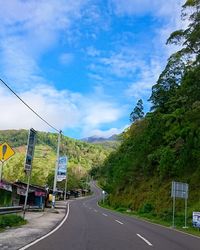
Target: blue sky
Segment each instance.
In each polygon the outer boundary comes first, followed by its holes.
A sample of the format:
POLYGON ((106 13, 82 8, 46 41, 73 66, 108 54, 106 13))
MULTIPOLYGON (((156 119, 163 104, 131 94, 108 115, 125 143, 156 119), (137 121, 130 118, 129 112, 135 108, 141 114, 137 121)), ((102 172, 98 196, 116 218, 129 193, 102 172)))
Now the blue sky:
MULTIPOLYGON (((183 0, 62 0, 28 0, 12 0, 6 1, 0 0, 0 54, 1 58, 0 65, 1 78, 5 80, 16 92, 42 116, 54 126, 63 130, 65 135, 76 138, 81 138, 94 135, 107 137, 113 134, 122 132, 129 125, 129 116, 138 99, 142 98, 145 106, 145 111, 149 111, 150 105, 147 101, 151 93, 151 89, 165 65, 168 57, 176 49, 165 45, 166 40, 171 32, 181 27, 180 12, 183 0)), ((53 131, 28 110, 4 87, 0 85, 1 122, 0 129, 34 128, 41 131, 53 131)))

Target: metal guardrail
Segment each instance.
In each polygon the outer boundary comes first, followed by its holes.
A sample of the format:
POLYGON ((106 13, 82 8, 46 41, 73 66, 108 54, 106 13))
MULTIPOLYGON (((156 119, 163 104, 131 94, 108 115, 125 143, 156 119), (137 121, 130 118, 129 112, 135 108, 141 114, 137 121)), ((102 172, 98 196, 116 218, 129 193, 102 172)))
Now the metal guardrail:
MULTIPOLYGON (((23 206, 13 206, 9 207, 0 207, 0 215, 13 213, 17 213, 22 211, 23 210, 23 206)), ((44 209, 38 206, 29 206, 29 204, 26 208, 27 211, 34 211, 38 210, 40 211, 44 209)))
POLYGON ((0 207, 0 215, 4 214, 8 214, 13 213, 21 212, 23 208, 23 206, 12 206, 10 207, 0 207))

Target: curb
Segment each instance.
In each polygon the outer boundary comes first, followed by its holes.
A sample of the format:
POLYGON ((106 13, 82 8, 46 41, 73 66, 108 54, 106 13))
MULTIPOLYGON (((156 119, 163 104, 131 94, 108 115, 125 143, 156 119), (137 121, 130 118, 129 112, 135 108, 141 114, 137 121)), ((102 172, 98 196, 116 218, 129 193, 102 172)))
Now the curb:
POLYGON ((27 249, 32 246, 44 239, 46 238, 58 230, 64 223, 67 219, 69 215, 69 201, 67 204, 67 211, 64 217, 61 222, 58 222, 56 227, 52 229, 46 234, 42 236, 41 236, 33 241, 22 247, 17 250, 23 250, 27 249))

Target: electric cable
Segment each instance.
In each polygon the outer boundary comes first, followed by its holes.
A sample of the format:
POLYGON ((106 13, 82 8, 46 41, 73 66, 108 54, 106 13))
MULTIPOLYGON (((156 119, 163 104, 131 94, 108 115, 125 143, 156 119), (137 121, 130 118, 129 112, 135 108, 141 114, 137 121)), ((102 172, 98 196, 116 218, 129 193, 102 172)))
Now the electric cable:
POLYGON ((0 78, 0 80, 13 94, 27 107, 39 118, 44 122, 50 127, 56 131, 60 133, 61 133, 61 130, 59 130, 53 126, 43 118, 34 110, 17 94, 13 89, 12 91, 12 88, 0 78))

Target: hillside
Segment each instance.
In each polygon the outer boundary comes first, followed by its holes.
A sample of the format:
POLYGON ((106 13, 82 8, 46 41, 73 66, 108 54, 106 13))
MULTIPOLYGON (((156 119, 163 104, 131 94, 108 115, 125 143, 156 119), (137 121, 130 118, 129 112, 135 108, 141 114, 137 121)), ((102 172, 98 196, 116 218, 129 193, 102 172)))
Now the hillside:
MULTIPOLYGON (((78 181, 82 178, 86 176, 88 170, 94 166, 100 165, 103 161, 109 154, 113 149, 105 150, 102 146, 90 144, 66 137, 62 135, 60 151, 61 151, 60 155, 67 155, 69 160, 68 168, 69 180, 69 187, 78 185, 78 181)), ((31 182, 40 185, 44 185, 48 183, 52 184, 55 166, 57 141, 58 135, 52 133, 38 132, 34 158, 32 175, 31 182)), ((23 169, 24 165, 25 151, 26 145, 27 143, 28 131, 24 130, 5 130, 0 132, 0 143, 5 141, 9 143, 14 149, 16 153, 13 157, 6 162, 4 166, 4 178, 9 181, 14 181, 17 179, 22 180, 26 180, 23 169)))
MULTIPOLYGON (((189 183, 188 216, 191 219, 192 212, 200 210, 200 195, 199 191, 200 185, 200 81, 200 13, 197 11, 200 7, 199 1, 187 1, 183 8, 184 18, 188 18, 189 26, 186 30, 181 30, 173 32, 167 42, 182 45, 182 49, 171 55, 165 68, 161 74, 157 82, 153 87, 150 99, 152 106, 151 111, 144 116, 142 100, 139 100, 130 117, 132 124, 128 130, 123 134, 123 138, 121 146, 107 158, 102 167, 92 171, 92 173, 99 178, 101 185, 110 193, 107 203, 116 208, 124 207, 136 211, 150 213, 155 216, 167 219, 171 218, 172 213, 171 184, 172 180, 189 183)), ((177 215, 183 216, 184 212, 184 200, 178 199, 176 207, 177 215)))
POLYGON ((120 135, 113 135, 107 138, 97 136, 93 136, 81 139, 81 141, 88 142, 86 143, 98 144, 104 147, 105 148, 110 148, 117 149, 121 142, 120 135))

